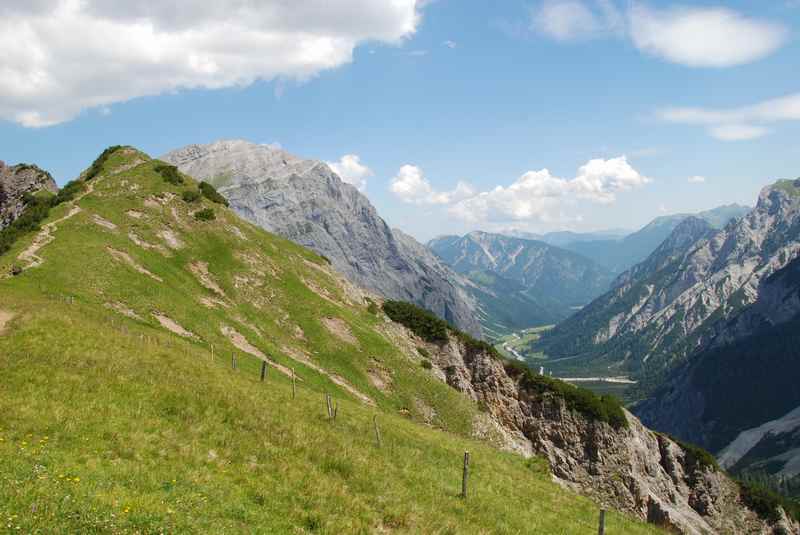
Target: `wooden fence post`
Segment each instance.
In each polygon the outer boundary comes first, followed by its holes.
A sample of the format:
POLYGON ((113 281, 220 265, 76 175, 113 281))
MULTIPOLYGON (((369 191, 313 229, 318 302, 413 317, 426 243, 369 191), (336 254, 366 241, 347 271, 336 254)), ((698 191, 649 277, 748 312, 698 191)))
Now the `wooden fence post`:
POLYGON ((377 415, 374 415, 373 418, 374 429, 377 443, 378 448, 382 447, 382 443, 381 436, 377 420, 377 415))
POLYGON ((260 379, 262 383, 265 379, 267 371, 267 363, 266 361, 262 361, 261 372, 260 379))
POLYGON ((467 486, 469 470, 469 463, 470 455, 468 451, 465 451, 464 456, 463 464, 462 483, 462 488, 461 497, 465 499, 467 498, 467 486))
POLYGON ((605 509, 601 509, 600 512, 599 516, 599 520, 598 535, 605 535, 605 513, 606 513, 605 509))
POLYGON ((294 368, 291 368, 292 388, 292 399, 295 399, 296 395, 296 386, 295 373, 294 368))
POLYGON ((236 370, 237 366, 236 358, 235 354, 232 354, 232 369, 236 370))
POLYGON ((338 412, 338 402, 336 402, 333 407, 333 411, 332 415, 333 423, 334 421, 335 423, 338 412))

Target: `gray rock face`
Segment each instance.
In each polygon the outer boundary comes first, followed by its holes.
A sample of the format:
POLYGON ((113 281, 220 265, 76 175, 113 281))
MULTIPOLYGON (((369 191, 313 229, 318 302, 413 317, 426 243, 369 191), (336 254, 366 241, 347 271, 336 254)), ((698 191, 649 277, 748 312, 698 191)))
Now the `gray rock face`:
POLYGON ((0 229, 4 228, 13 222, 24 210, 23 196, 27 193, 34 193, 44 190, 54 193, 58 192, 58 187, 50 174, 33 165, 23 164, 12 166, 6 166, 4 162, 0 161, 0 229))
POLYGON ((585 355, 587 362, 598 360, 604 364, 622 366, 633 373, 663 370, 689 355, 706 347, 726 329, 728 339, 748 334, 746 321, 730 327, 727 322, 758 299, 761 281, 786 265, 800 254, 800 191, 788 180, 763 189, 755 209, 742 218, 734 220, 721 230, 710 232, 708 227, 698 220, 690 219, 679 225, 667 241, 643 263, 619 277, 616 287, 555 329, 547 338, 543 348, 550 355, 585 355))
POLYGON ((162 159, 177 166, 182 172, 213 184, 229 201, 234 210, 249 221, 326 256, 337 270, 354 283, 388 298, 406 300, 424 307, 465 331, 479 336, 481 331, 475 315, 475 304, 463 289, 464 281, 410 237, 389 228, 366 197, 351 185, 345 183, 323 162, 301 159, 274 147, 241 141, 220 141, 207 145, 192 145, 168 153, 162 159))
POLYGON ((697 462, 692 455, 675 442, 646 428, 633 415, 626 413, 628 428, 615 429, 606 423, 592 420, 566 407, 563 400, 551 394, 543 394, 525 387, 520 380, 509 375, 502 363, 483 351, 468 349, 461 341, 454 339, 443 345, 428 344, 408 333, 412 340, 408 351, 412 355, 416 347, 425 347, 431 356, 435 374, 454 388, 484 406, 489 417, 502 430, 506 449, 526 455, 536 454, 547 458, 555 480, 604 504, 627 512, 641 519, 665 527, 668 531, 696 535, 718 533, 781 533, 797 533, 800 527, 781 513, 779 520, 771 525, 743 504, 739 486, 722 472, 697 462))
POLYGON ((800 476, 800 390, 796 377, 800 371, 800 256, 786 266, 760 281, 757 300, 725 322, 715 322, 710 329, 710 341, 704 350, 690 356, 687 362, 672 372, 662 387, 650 398, 637 405, 636 413, 649 425, 700 445, 719 454, 722 464, 739 472, 754 472, 775 476, 776 480, 800 476))

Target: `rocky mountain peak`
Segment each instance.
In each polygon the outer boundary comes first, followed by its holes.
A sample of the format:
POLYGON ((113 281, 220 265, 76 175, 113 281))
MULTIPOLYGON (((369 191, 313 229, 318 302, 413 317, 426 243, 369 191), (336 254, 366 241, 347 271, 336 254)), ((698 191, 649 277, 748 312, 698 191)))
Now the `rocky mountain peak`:
POLYGON ((464 282, 411 237, 391 230, 367 198, 351 185, 344 182, 323 162, 298 158, 276 147, 239 140, 225 140, 205 145, 191 145, 171 152, 162 157, 188 175, 211 182, 228 200, 238 214, 261 227, 309 248, 329 259, 334 267, 353 283, 388 298, 410 301, 426 308, 465 331, 478 335, 481 331, 476 315, 476 306, 463 288, 464 282))

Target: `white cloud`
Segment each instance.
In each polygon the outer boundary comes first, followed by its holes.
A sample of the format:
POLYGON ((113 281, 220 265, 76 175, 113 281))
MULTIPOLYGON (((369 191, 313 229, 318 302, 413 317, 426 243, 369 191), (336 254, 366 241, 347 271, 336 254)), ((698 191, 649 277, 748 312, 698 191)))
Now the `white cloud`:
POLYGON ((692 107, 670 108, 657 111, 657 117, 666 122, 681 124, 705 126, 712 137, 726 141, 736 141, 754 139, 767 135, 771 131, 763 125, 787 121, 800 121, 800 92, 790 95, 765 101, 752 105, 735 108, 720 109, 692 107))
POLYGON ((565 41, 581 38, 590 37, 601 28, 602 23, 592 10, 587 7, 583 2, 576 0, 545 0, 538 10, 534 11, 532 24, 535 29, 556 40, 565 41))
POLYGON ((446 47, 451 49, 455 49, 457 47, 457 43, 454 41, 450 40, 446 40, 441 44, 446 47))
POLYGON ((257 80, 285 79, 303 81, 351 61, 354 48, 365 41, 395 43, 414 33, 420 20, 419 0, 297 0, 293 2, 241 0, 184 0, 180 2, 111 0, 3 0, 0 8, 0 117, 30 127, 42 127, 70 120, 85 109, 104 106, 138 97, 191 88, 216 89, 250 84, 257 80))
POLYGON ((731 124, 727 125, 714 126, 709 128, 709 134, 716 139, 723 141, 740 141, 756 139, 766 135, 770 132, 767 128, 759 126, 743 125, 731 124))
POLYGON ((341 157, 338 162, 325 162, 344 182, 352 185, 362 192, 366 189, 367 179, 374 174, 371 169, 362 163, 358 155, 348 154, 341 157))
POLYGON ((787 41, 789 33, 784 25, 746 16, 727 8, 687 7, 675 7, 667 9, 653 9, 640 2, 631 2, 624 12, 614 0, 544 0, 533 13, 532 28, 558 41, 565 41, 613 36, 629 39, 639 50, 674 63, 695 67, 728 67, 752 62, 771 54, 787 41))
POLYGON ((672 62, 695 67, 728 67, 755 61, 773 52, 786 42, 788 31, 781 25, 746 17, 734 11, 724 8, 676 8, 665 10, 653 10, 637 3, 629 12, 631 35, 634 43, 639 49, 672 62))
POLYGON ((491 190, 482 192, 455 203, 449 208, 452 214, 465 220, 473 222, 484 221, 493 222, 537 220, 543 222, 574 220, 575 216, 565 213, 564 206, 578 199, 605 204, 614 202, 617 194, 642 186, 651 180, 641 174, 629 164, 625 156, 616 158, 591 160, 579 168, 576 178, 568 179, 555 177, 546 168, 539 171, 529 171, 508 187, 498 186, 491 190))
POLYGON ((698 175, 694 175, 696 176, 692 176, 687 179, 688 182, 693 184, 697 184, 706 182, 706 177, 698 175))
POLYGON ((396 176, 392 178, 390 185, 390 191, 403 201, 416 204, 449 204, 470 197, 475 194, 474 189, 464 182, 459 181, 455 189, 448 192, 442 192, 435 190, 419 167, 407 164, 401 167, 396 176))

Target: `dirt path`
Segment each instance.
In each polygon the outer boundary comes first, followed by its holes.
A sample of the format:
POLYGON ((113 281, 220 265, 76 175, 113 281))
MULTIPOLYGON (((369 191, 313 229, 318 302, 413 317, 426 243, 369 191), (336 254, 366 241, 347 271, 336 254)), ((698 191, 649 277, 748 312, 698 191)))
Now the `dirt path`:
POLYGON ((1 310, 0 311, 0 336, 5 332, 7 324, 13 319, 14 315, 13 313, 1 310))
POLYGON ((292 377, 292 370, 271 360, 261 351, 256 347, 249 343, 243 335, 234 329, 225 325, 221 325, 221 331, 231 342, 236 348, 244 352, 267 362, 280 372, 289 377, 292 377))
POLYGON ((39 266, 45 261, 37 253, 45 246, 54 240, 53 232, 59 230, 57 225, 73 217, 83 210, 77 204, 82 198, 94 191, 94 184, 89 182, 86 190, 81 194, 68 203, 71 207, 67 214, 61 218, 43 225, 40 231, 35 237, 31 245, 19 254, 17 259, 26 263, 22 268, 24 270, 39 266))
POLYGON ((161 326, 175 334, 185 338, 199 340, 198 336, 182 327, 181 325, 167 316, 158 312, 152 312, 152 316, 159 322, 161 326))
POLYGON ((351 394, 362 402, 371 406, 376 406, 375 402, 368 396, 358 390, 343 378, 336 374, 327 371, 316 364, 305 354, 287 346, 283 346, 283 352, 287 355, 308 367, 327 377, 333 382, 351 394))
POLYGON ((159 276, 151 272, 139 264, 127 253, 113 248, 107 245, 106 250, 114 259, 126 264, 134 270, 159 282, 163 282, 163 279, 159 276))
POLYGON ((341 340, 347 343, 358 347, 360 345, 358 340, 352 333, 348 324, 339 318, 325 317, 320 320, 329 332, 341 340))

